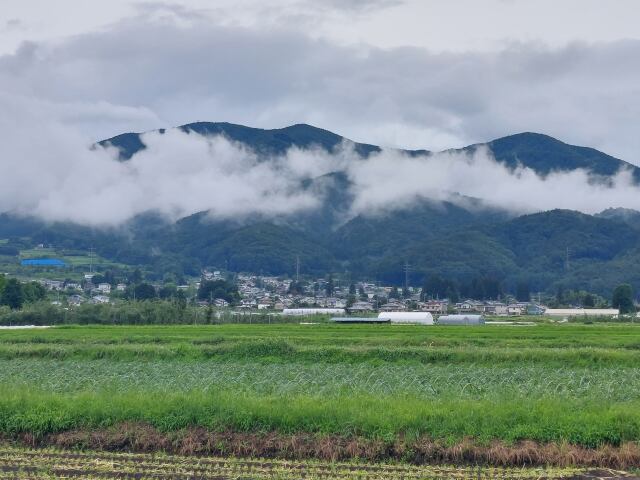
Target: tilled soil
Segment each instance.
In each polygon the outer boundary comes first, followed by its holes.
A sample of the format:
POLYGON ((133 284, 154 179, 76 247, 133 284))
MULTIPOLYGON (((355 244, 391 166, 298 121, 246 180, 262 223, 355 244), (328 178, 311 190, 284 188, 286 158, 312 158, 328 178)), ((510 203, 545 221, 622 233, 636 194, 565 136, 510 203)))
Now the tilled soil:
POLYGON ((523 479, 551 480, 556 479, 629 479, 634 478, 623 473, 610 470, 588 471, 572 468, 539 468, 448 466, 417 466, 397 464, 373 464, 367 463, 270 460, 266 459, 248 459, 170 455, 97 452, 76 452, 48 449, 28 449, 7 446, 0 448, 0 479, 18 478, 25 479, 68 478, 101 479, 166 479, 257 480, 270 479, 274 480, 315 479, 332 480, 355 479, 365 480, 422 479, 523 479))
MULTIPOLYGON (((167 433, 161 432, 149 425, 138 423, 125 423, 103 430, 74 430, 37 437, 27 433, 4 438, 4 443, 33 448, 52 447, 71 452, 81 450, 109 452, 151 453, 162 452, 185 456, 284 459, 291 461, 314 460, 329 462, 347 462, 358 459, 371 465, 382 462, 421 465, 490 465, 504 467, 542 466, 603 468, 626 470, 640 466, 640 445, 633 443, 595 448, 588 448, 567 444, 543 444, 527 441, 511 444, 496 442, 486 445, 468 440, 452 445, 424 438, 410 441, 401 438, 388 442, 357 437, 323 436, 304 434, 217 432, 196 428, 167 433)), ((70 460, 75 453, 65 453, 70 460)), ((138 456, 136 461, 142 461, 143 456, 138 456)))

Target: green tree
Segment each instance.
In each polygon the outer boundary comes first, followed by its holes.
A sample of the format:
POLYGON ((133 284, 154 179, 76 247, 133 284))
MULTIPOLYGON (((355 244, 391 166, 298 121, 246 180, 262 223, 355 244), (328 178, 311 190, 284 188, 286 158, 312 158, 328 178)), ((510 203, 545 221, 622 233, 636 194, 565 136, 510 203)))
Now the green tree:
POLYGON ((516 286, 516 300, 523 302, 530 302, 530 289, 528 281, 519 281, 516 286))
POLYGON ((326 294, 329 297, 333 296, 335 288, 333 278, 330 274, 325 288, 326 294))
POLYGON ((355 295, 356 293, 356 287, 354 283, 351 283, 349 287, 349 295, 355 295))
POLYGON ((185 292, 182 290, 177 290, 175 297, 175 302, 180 309, 182 310, 186 309, 187 305, 187 300, 185 292))
POLYGON ((630 313, 635 312, 634 297, 633 289, 631 285, 627 284, 621 284, 616 287, 613 292, 612 299, 612 306, 619 309, 621 314, 626 314, 630 313))
POLYGON ((302 283, 303 282, 300 282, 292 281, 289 286, 288 293, 294 295, 302 295, 304 291, 304 287, 302 283))
POLYGON ((586 308, 591 308, 595 307, 595 300, 593 295, 589 293, 588 293, 584 296, 582 304, 586 308))
POLYGON ((459 302, 459 295, 457 289, 456 290, 454 286, 451 286, 446 292, 444 298, 447 298, 451 304, 454 304, 459 302))
POLYGON ((156 291, 154 287, 150 284, 146 283, 140 283, 134 287, 135 300, 151 300, 156 298, 156 291))
POLYGON ((200 284, 198 291, 198 299, 211 301, 219 298, 223 299, 232 304, 238 303, 240 296, 237 287, 234 283, 224 280, 213 280, 209 281, 203 280, 200 284))
POLYGON ((38 301, 44 300, 46 296, 46 291, 44 287, 40 283, 36 282, 30 282, 23 285, 22 288, 24 302, 29 303, 34 303, 38 301))
POLYGON ((348 308, 352 307, 355 302, 356 298, 355 295, 351 294, 347 296, 346 303, 346 308, 348 308))
POLYGON ((2 274, 0 274, 0 296, 1 296, 4 289, 4 287, 6 283, 6 279, 4 275, 2 274))
POLYGON ((139 268, 136 268, 129 276, 129 282, 133 284, 136 284, 141 282, 143 278, 143 276, 139 268))
POLYGON ((20 309, 22 306, 24 301, 22 287, 20 283, 17 279, 12 278, 6 281, 0 300, 0 304, 5 305, 13 309, 20 309))
POLYGON ((565 292, 564 288, 561 284, 557 289, 556 294, 556 302, 558 306, 560 306, 564 305, 565 301, 565 292))
POLYGON ((159 289, 158 296, 162 299, 168 299, 173 298, 175 297, 177 293, 177 289, 176 285, 172 284, 165 284, 164 286, 159 289))
POLYGON ((451 299, 453 296, 457 300, 459 296, 457 285, 451 280, 447 280, 437 275, 431 275, 426 277, 422 287, 421 298, 422 300, 426 300, 430 298, 447 298, 451 299))

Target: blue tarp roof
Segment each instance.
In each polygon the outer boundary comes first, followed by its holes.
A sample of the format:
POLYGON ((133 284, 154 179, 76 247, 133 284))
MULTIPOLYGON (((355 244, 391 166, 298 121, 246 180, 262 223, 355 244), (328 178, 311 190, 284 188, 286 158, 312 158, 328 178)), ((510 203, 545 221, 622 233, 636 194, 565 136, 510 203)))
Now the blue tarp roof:
POLYGON ((25 259, 21 261, 21 266, 47 266, 62 267, 66 265, 62 260, 56 259, 44 258, 42 259, 25 259))

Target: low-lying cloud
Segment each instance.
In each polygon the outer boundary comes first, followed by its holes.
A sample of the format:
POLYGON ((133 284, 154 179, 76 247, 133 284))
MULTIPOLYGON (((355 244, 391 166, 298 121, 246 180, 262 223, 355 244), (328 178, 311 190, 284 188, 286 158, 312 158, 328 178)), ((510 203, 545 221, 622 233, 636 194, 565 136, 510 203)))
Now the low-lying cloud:
POLYGON ((326 188, 308 188, 308 181, 336 171, 344 172, 351 182, 350 191, 354 199, 346 216, 382 214, 409 207, 421 200, 465 202, 465 198, 480 199, 484 205, 523 213, 562 208, 594 213, 610 207, 640 208, 640 189, 634 184, 631 172, 621 171, 609 183, 595 182, 588 172, 582 170, 552 173, 543 178, 530 169, 522 167, 512 171, 496 161, 488 149, 477 149, 475 153, 449 152, 413 157, 396 150, 383 150, 363 160, 347 142, 331 153, 319 148, 302 149, 292 148, 283 156, 263 158, 244 145, 233 142, 222 136, 208 137, 175 129, 162 134, 149 132, 141 137, 147 147, 125 162, 119 161, 116 148, 93 148, 90 141, 37 102, 29 99, 0 96, 2 141, 0 147, 0 211, 33 216, 50 221, 66 221, 95 226, 117 226, 142 213, 155 211, 173 221, 197 212, 208 211, 212 217, 243 220, 249 216, 275 217, 317 210, 328 199, 326 188))
POLYGON ((348 167, 349 175, 354 184, 355 200, 352 207, 353 214, 382 212, 409 207, 417 201, 427 199, 471 205, 470 199, 480 199, 485 206, 499 208, 518 213, 529 213, 560 208, 594 214, 610 207, 623 207, 640 209, 640 188, 634 184, 632 171, 622 170, 606 182, 581 169, 561 172, 553 172, 543 177, 530 168, 520 166, 513 170, 496 161, 488 148, 481 148, 472 153, 459 151, 438 153, 425 157, 412 157, 397 151, 384 151, 371 157, 366 161, 355 162, 348 167))
MULTIPOLYGON (((97 226, 111 226, 120 224, 139 214, 151 211, 158 212, 173 220, 201 211, 210 211, 214 217, 241 217, 253 214, 272 216, 317 207, 318 196, 299 187, 301 179, 318 170, 307 168, 297 152, 292 152, 288 166, 284 158, 268 162, 260 160, 256 154, 245 147, 219 136, 207 138, 196 134, 187 134, 179 130, 169 130, 163 135, 156 133, 145 134, 142 138, 147 147, 127 162, 119 162, 116 148, 93 148, 81 135, 51 118, 43 119, 29 112, 28 103, 4 102, 12 115, 3 115, 0 126, 4 134, 0 147, 0 167, 4 173, 0 178, 0 211, 31 215, 51 221, 68 221, 97 226)), ((306 154, 313 162, 313 151, 306 154)))

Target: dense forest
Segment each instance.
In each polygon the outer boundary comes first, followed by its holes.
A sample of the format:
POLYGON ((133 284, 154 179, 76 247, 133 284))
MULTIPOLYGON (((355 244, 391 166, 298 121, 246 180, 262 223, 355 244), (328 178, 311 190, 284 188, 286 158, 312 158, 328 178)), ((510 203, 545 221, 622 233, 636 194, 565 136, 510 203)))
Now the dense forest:
MULTIPOLYGON (((421 285, 426 279, 438 277, 464 288, 473 288, 474 282, 497 282, 512 293, 526 285, 527 290, 554 292, 559 288, 590 291, 609 296, 615 286, 624 282, 640 287, 640 213, 631 210, 609 209, 597 215, 588 215, 573 211, 557 210, 519 216, 504 209, 423 200, 383 214, 361 214, 344 221, 344 212, 349 208, 348 179, 340 172, 334 172, 327 200, 318 211, 292 216, 246 218, 241 221, 215 219, 203 212, 183 218, 173 224, 153 213, 138 216, 119 228, 99 229, 68 223, 47 223, 39 220, 6 214, 0 215, 0 258, 6 262, 17 261, 20 250, 40 243, 51 244, 63 249, 87 250, 92 247, 101 256, 119 263, 143 268, 149 278, 162 278, 169 273, 175 276, 198 275, 204 267, 263 274, 292 275, 298 258, 302 274, 325 275, 332 272, 356 279, 368 279, 400 284, 404 281, 403 264, 411 264, 410 284, 421 285)), ((632 168, 637 179, 640 170, 596 150, 568 145, 547 136, 527 133, 496 140, 488 144, 497 160, 510 167, 525 165, 544 175, 555 170, 586 169, 598 175, 611 175, 621 167, 632 168)), ((179 128, 202 134, 223 134, 264 154, 284 152, 292 146, 305 147, 315 145, 330 150, 342 141, 342 137, 305 124, 278 130, 263 130, 222 123, 197 123, 179 128)), ((143 147, 139 134, 126 134, 103 142, 119 147, 123 163, 143 147)), ((379 148, 371 145, 356 144, 356 149, 364 158, 379 148)), ((425 155, 429 152, 415 151, 410 155, 425 155)))

